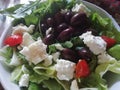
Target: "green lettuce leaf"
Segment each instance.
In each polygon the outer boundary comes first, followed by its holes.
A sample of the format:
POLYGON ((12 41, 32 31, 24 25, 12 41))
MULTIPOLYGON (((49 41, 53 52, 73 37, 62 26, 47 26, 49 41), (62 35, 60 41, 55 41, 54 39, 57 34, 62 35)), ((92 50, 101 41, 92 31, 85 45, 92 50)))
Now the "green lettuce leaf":
POLYGON ((51 54, 57 52, 57 50, 54 44, 50 45, 48 47, 49 52, 47 53, 51 54))
POLYGON ((47 80, 50 78, 42 75, 40 75, 36 73, 32 73, 34 74, 30 75, 30 81, 34 83, 40 84, 42 81, 47 80))
POLYGON ((98 65, 96 69, 96 73, 100 74, 102 78, 102 76, 107 72, 110 71, 117 74, 120 74, 120 68, 119 70, 120 66, 120 61, 115 61, 111 63, 105 63, 98 65))
POLYGON ((4 61, 9 64, 11 61, 12 56, 13 52, 13 48, 8 46, 4 46, 4 47, 0 49, 0 56, 3 60, 1 61, 4 61))
POLYGON ((61 80, 60 80, 56 77, 55 76, 56 81, 65 89, 63 90, 70 90, 70 82, 65 81, 61 80))
POLYGON ((64 90, 62 86, 54 79, 51 79, 43 81, 43 84, 50 90, 64 90))
POLYGON ((92 24, 92 28, 96 29, 99 33, 100 31, 100 35, 105 35, 109 37, 115 38, 117 41, 117 43, 120 43, 120 32, 116 29, 111 20, 112 19, 106 18, 101 17, 98 13, 93 13, 92 15, 91 13, 90 19, 92 24))
POLYGON ((28 86, 28 90, 40 90, 39 85, 38 85, 34 83, 30 83, 29 88, 28 86))
POLYGON ((73 43, 71 41, 67 41, 63 43, 62 42, 62 46, 66 48, 72 48, 73 47, 73 43))
POLYGON ((41 75, 48 77, 54 77, 55 71, 55 67, 53 66, 46 67, 41 64, 37 64, 39 65, 35 66, 33 70, 38 74, 41 75))
POLYGON ((99 74, 95 73, 91 73, 88 77, 84 78, 81 79, 79 86, 81 88, 87 88, 85 87, 89 88, 93 88, 93 87, 98 89, 99 90, 108 90, 106 83, 106 82, 99 74))
POLYGON ((11 76, 11 81, 19 81, 19 80, 23 73, 22 70, 22 66, 19 66, 17 67, 12 71, 11 76))
POLYGON ((72 42, 74 47, 81 46, 83 46, 84 45, 83 40, 78 37, 74 37, 71 39, 71 43, 72 42))

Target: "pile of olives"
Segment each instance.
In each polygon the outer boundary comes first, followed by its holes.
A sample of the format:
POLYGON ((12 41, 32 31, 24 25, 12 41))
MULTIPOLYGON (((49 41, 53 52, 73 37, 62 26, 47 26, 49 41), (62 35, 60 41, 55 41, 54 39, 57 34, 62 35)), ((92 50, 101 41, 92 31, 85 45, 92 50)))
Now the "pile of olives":
MULTIPOLYGON (((46 45, 50 45, 56 42, 56 41, 60 42, 64 42, 71 39, 72 37, 79 36, 83 33, 87 31, 92 31, 93 35, 94 34, 98 33, 93 29, 90 28, 91 24, 90 20, 89 19, 86 14, 87 13, 82 12, 78 13, 75 13, 70 10, 71 11, 63 12, 65 13, 61 12, 56 13, 53 17, 49 17, 47 18, 42 22, 41 23, 41 29, 44 36, 43 41, 46 45), (47 29, 51 27, 53 29, 49 32, 50 33, 46 35, 46 30, 49 30, 47 29)), ((74 62, 76 62, 80 59, 85 59, 89 61, 90 60, 92 56, 90 50, 86 47, 78 47, 73 49, 67 48, 65 48, 65 49, 61 51, 61 57, 64 59, 70 60, 74 62)))
POLYGON ((89 28, 90 26, 89 18, 87 17, 86 13, 80 12, 82 13, 75 13, 71 11, 68 11, 64 13, 62 12, 60 12, 56 13, 53 17, 49 17, 44 21, 41 23, 42 34, 43 32, 44 36, 43 42, 48 45, 49 45, 55 42, 55 40, 60 41, 58 42, 63 42, 69 40, 71 37, 78 36, 83 33, 85 29, 89 28), (47 35, 45 35, 46 29, 47 31, 49 27, 50 28, 51 26, 53 30, 47 35))

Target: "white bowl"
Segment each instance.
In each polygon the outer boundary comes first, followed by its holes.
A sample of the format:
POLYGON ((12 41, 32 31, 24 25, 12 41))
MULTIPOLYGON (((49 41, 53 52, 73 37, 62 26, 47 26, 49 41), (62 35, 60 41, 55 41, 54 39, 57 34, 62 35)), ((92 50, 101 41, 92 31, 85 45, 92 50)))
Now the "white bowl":
MULTIPOLYGON (((20 90, 19 86, 15 84, 10 81, 10 73, 1 62, 0 64, 0 80, 5 90, 20 90)), ((95 5, 85 1, 82 1, 86 6, 92 10, 92 11, 97 12, 103 17, 106 17, 111 19, 113 23, 113 24, 117 30, 120 30, 120 28, 116 21, 115 21, 113 17, 112 19, 112 16, 106 12, 106 11, 95 5)), ((6 22, 4 25, 9 27, 5 28, 4 27, 4 31, 1 36, 0 41, 0 49, 3 45, 3 42, 6 36, 10 34, 11 32, 10 22, 6 22)), ((109 90, 119 90, 120 86, 120 81, 118 81, 112 85, 109 90)), ((7 21, 10 21, 9 17, 8 19, 7 17, 7 21)))

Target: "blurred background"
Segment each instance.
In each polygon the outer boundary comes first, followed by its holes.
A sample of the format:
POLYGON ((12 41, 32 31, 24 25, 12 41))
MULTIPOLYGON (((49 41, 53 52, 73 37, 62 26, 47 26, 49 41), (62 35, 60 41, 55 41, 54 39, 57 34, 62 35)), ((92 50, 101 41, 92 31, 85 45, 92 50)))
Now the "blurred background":
MULTIPOLYGON (((104 9, 113 16, 120 26, 120 0, 84 0, 92 3, 93 3, 99 6, 104 9)), ((16 5, 14 4, 22 3, 26 3, 30 0, 0 0, 0 10, 2 10, 9 7, 16 5)), ((0 21, 0 36, 2 33, 4 28, 5 28, 3 24, 4 24, 3 20, 4 22, 5 17, 2 17, 2 19, 3 21, 0 21)), ((0 83, 0 90, 4 90, 2 86, 1 85, 0 83)))

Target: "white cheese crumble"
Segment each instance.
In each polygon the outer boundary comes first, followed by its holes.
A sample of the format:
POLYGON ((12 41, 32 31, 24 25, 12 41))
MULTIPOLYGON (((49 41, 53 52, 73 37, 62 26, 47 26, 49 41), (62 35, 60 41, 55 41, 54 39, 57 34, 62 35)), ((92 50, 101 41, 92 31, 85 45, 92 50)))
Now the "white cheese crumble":
POLYGON ((83 38, 83 41, 95 55, 97 55, 103 53, 106 49, 106 43, 101 37, 92 35, 91 32, 92 31, 87 31, 89 32, 84 33, 80 36, 79 36, 82 40, 83 38))
POLYGON ((52 64, 53 55, 52 57, 52 55, 48 55, 46 59, 44 61, 43 65, 48 66, 52 64))
POLYGON ((80 4, 76 4, 72 9, 73 12, 83 12, 87 14, 87 16, 89 16, 91 11, 83 4, 82 3, 80 4))
POLYGON ((36 25, 31 25, 28 27, 24 25, 18 25, 14 27, 13 28, 12 34, 20 34, 21 35, 25 32, 32 33, 35 26, 36 25))
POLYGON ((59 58, 60 54, 60 52, 57 52, 52 54, 53 58, 54 62, 55 61, 59 58))
POLYGON ((70 87, 70 90, 79 90, 78 85, 76 80, 73 80, 70 87))
POLYGON ((61 51, 64 49, 61 44, 57 43, 55 44, 54 44, 56 48, 57 49, 61 51))
POLYGON ((68 81, 72 79, 74 75, 75 65, 75 63, 62 59, 58 59, 60 60, 57 60, 57 62, 55 66, 56 72, 57 70, 57 76, 59 80, 67 80, 68 81))
POLYGON ((32 37, 29 33, 25 32, 23 35, 23 39, 21 44, 19 45, 23 47, 28 46, 33 43, 35 42, 32 37))
POLYGON ((29 74, 23 74, 20 79, 19 82, 19 86, 22 87, 28 87, 29 81, 29 74))
POLYGON ((106 53, 108 52, 104 52, 99 55, 98 56, 98 63, 100 64, 113 61, 116 59, 114 58, 108 54, 106 53))
POLYGON ((19 52, 24 55, 27 60, 35 64, 37 64, 42 61, 47 57, 47 53, 46 50, 47 46, 41 41, 43 40, 39 40, 31 44, 27 47, 25 47, 19 52))

